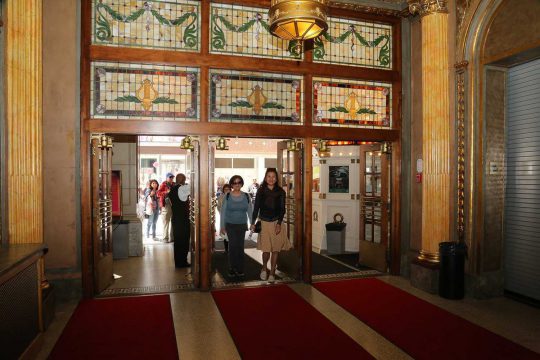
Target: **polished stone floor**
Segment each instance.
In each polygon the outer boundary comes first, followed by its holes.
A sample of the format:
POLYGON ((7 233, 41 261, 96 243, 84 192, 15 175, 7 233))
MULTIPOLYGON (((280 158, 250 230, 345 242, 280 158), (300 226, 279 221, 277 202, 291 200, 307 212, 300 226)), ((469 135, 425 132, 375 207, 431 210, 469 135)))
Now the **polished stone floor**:
MULTIPOLYGON (((451 312, 465 318, 502 336, 540 353, 540 310, 504 297, 486 300, 466 299, 457 301, 444 299, 424 292, 412 287, 406 278, 391 276, 379 276, 378 278, 451 312)), ((236 359, 240 358, 232 339, 209 292, 201 292, 193 290, 184 290, 170 293, 179 355, 181 359, 236 359)), ((290 283, 288 285, 363 347, 377 359, 401 359, 410 358, 408 355, 312 287, 303 283, 290 283)), ((171 270, 172 260, 172 244, 167 244, 147 245, 146 255, 131 262, 115 263, 115 273, 122 276, 113 286, 140 287, 173 284, 177 281, 186 281, 186 270, 171 270)), ((75 307, 76 302, 58 305, 56 317, 49 329, 42 335, 37 359, 45 359, 59 336, 75 307)), ((260 341, 259 337, 255 336, 253 341, 260 341)), ((254 333, 260 333, 260 329, 254 329, 254 333)))

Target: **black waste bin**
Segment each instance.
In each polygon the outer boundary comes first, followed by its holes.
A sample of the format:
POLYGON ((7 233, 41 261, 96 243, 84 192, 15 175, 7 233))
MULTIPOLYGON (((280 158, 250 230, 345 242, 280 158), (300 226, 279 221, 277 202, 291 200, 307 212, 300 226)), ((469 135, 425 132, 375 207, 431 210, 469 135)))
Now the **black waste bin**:
POLYGON ((465 244, 454 242, 443 242, 439 244, 440 267, 439 278, 439 295, 444 298, 451 299, 462 299, 464 296, 464 266, 467 249, 465 244))
POLYGON ((340 254, 345 253, 345 233, 346 223, 343 222, 343 218, 341 214, 336 214, 334 217, 334 223, 326 223, 327 247, 327 254, 340 254), (338 216, 340 218, 338 221, 338 216))

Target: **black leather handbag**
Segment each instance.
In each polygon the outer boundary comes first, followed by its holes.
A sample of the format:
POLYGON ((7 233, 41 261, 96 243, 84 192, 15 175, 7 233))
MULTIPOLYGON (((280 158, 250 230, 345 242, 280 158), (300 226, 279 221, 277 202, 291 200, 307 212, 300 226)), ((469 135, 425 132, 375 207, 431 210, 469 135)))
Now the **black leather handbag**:
POLYGON ((260 233, 262 228, 262 225, 260 220, 257 220, 255 224, 255 228, 254 232, 256 233, 260 233))

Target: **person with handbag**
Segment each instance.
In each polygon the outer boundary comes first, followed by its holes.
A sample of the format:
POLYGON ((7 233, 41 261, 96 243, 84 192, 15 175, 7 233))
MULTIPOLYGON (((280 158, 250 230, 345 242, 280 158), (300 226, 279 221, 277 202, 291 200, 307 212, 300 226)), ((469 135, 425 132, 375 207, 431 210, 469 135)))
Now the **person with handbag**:
POLYGON ((226 194, 221 208, 220 233, 227 235, 229 241, 228 252, 229 268, 228 277, 236 276, 240 277, 244 276, 244 247, 245 235, 248 229, 247 223, 249 216, 253 210, 251 199, 248 193, 241 191, 244 182, 242 177, 238 175, 234 175, 229 181, 232 191, 226 194))
POLYGON ((285 192, 280 186, 278 182, 278 171, 274 168, 267 168, 265 175, 264 180, 257 192, 252 219, 251 231, 256 232, 256 219, 261 220, 261 229, 258 238, 257 248, 263 252, 263 266, 260 275, 261 280, 266 280, 270 283, 274 283, 278 256, 280 251, 289 250, 291 246, 287 237, 287 232, 285 228, 282 224, 285 213, 285 192), (271 267, 269 272, 267 264, 270 259, 271 267))

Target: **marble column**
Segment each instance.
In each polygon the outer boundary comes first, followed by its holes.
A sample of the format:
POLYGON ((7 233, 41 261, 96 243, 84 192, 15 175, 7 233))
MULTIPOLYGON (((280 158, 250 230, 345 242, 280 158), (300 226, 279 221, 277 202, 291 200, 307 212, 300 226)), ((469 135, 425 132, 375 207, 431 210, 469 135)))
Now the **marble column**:
POLYGON ((450 138, 451 134, 449 101, 450 93, 449 83, 448 16, 445 0, 422 0, 409 2, 409 8, 415 12, 419 12, 421 16, 422 42, 422 115, 423 137, 422 222, 422 246, 419 259, 431 262, 438 262, 438 243, 450 240, 450 138))
POLYGON ((5 62, 6 136, 7 147, 6 151, 7 167, 8 235, 10 244, 43 243, 43 187, 42 164, 42 17, 42 0, 7 0, 5 4, 5 62))

